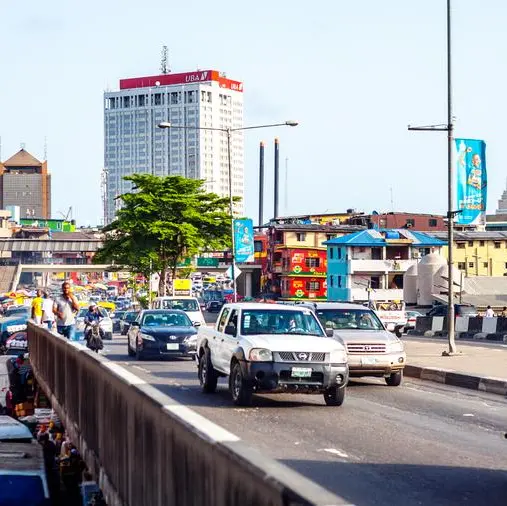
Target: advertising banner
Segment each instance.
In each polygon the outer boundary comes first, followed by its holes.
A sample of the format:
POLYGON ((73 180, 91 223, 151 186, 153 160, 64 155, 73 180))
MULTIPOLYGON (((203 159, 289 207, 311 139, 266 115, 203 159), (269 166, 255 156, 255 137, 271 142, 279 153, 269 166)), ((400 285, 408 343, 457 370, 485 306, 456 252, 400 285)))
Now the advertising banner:
POLYGON ((245 263, 254 261, 254 243, 253 220, 244 218, 246 219, 234 219, 234 226, 235 252, 236 263, 245 263))
POLYGON ((192 291, 192 279, 173 279, 173 295, 186 296, 191 295, 192 291))
POLYGON ((487 178, 485 152, 486 146, 484 141, 471 139, 455 139, 456 147, 457 198, 457 209, 462 210, 456 217, 456 223, 466 225, 485 224, 487 196, 487 178))

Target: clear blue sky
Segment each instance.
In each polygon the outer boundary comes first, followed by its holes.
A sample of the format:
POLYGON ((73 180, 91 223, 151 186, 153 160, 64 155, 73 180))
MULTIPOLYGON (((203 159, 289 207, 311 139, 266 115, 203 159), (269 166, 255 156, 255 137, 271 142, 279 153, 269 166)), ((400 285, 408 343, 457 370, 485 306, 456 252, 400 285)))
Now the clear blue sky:
MULTIPOLYGON (((284 182, 285 158, 289 158, 289 198, 286 210, 284 189, 281 195, 281 211, 293 214, 344 210, 351 207, 366 211, 391 209, 390 187, 396 211, 444 212, 446 208, 446 133, 408 133, 407 124, 445 123, 446 117, 445 44, 445 0, 408 1, 404 0, 323 0, 313 3, 300 0, 260 0, 256 2, 187 0, 183 2, 116 0, 77 2, 28 0, 24 2, 1 2, 2 36, 0 40, 0 131, 3 161, 19 149, 21 142, 36 157, 43 157, 45 136, 48 144, 48 162, 53 175, 53 215, 72 207, 79 224, 98 224, 102 217, 98 179, 103 162, 103 90, 117 88, 119 78, 158 73, 161 45, 168 44, 173 72, 207 68, 218 69, 245 83, 245 125, 296 118, 302 123, 298 128, 246 133, 246 208, 249 215, 257 217, 257 173, 259 140, 267 141, 266 218, 272 214, 272 140, 277 134, 281 139, 282 178, 284 182)), ((506 114, 507 46, 507 2, 500 0, 454 0, 454 89, 457 136, 486 139, 489 180, 488 210, 492 212, 505 186, 507 163, 503 125, 506 114)))

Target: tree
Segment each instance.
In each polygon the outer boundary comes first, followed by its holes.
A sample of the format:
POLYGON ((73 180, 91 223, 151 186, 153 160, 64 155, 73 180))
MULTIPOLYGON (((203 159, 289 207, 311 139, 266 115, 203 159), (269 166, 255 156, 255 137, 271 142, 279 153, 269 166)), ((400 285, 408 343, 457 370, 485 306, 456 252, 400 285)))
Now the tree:
POLYGON ((231 217, 229 211, 229 199, 207 192, 203 188, 204 181, 175 176, 160 177, 147 174, 136 174, 124 178, 133 183, 134 191, 120 196, 122 207, 117 211, 115 220, 104 228, 105 235, 104 246, 96 253, 95 262, 111 262, 127 267, 148 277, 150 273, 158 272, 160 276, 159 294, 165 295, 167 271, 171 271, 174 280, 179 263, 202 250, 224 249, 231 246, 231 217))

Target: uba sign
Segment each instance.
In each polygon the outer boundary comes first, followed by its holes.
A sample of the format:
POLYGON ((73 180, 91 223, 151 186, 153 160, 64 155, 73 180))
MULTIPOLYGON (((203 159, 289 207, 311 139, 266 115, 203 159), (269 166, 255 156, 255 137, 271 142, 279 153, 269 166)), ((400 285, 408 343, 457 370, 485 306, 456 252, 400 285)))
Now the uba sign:
POLYGON ((215 70, 205 70, 187 73, 171 74, 124 79, 120 80, 120 90, 129 89, 175 85, 189 84, 214 81, 218 83, 220 87, 240 92, 243 92, 243 83, 226 78, 223 74, 215 70))

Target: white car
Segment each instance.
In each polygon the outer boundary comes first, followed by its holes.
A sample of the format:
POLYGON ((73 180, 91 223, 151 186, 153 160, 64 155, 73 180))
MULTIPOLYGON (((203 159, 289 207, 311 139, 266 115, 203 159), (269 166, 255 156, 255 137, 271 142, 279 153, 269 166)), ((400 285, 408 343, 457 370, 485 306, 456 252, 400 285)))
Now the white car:
POLYGON ((196 297, 188 296, 164 296, 155 298, 152 304, 152 309, 176 309, 183 310, 189 317, 193 324, 199 324, 204 325, 206 324, 199 301, 196 297))
MULTIPOLYGON (((112 340, 113 332, 113 322, 108 313, 104 308, 98 306, 100 312, 103 318, 100 321, 100 327, 104 333, 104 339, 108 340, 112 340)), ((87 308, 82 308, 79 312, 76 319, 76 331, 78 334, 83 333, 84 335, 85 325, 85 321, 84 323, 85 316, 88 311, 87 308)))
POLYGON ((347 350, 350 377, 384 377, 388 386, 399 386, 402 380, 403 370, 406 364, 406 355, 403 342, 386 329, 376 313, 363 305, 348 303, 327 303, 323 302, 312 305, 322 325, 327 329, 332 330, 336 339, 343 343, 347 350))
POLYGON ((197 351, 198 375, 203 392, 211 393, 216 390, 218 377, 229 377, 229 389, 235 405, 250 405, 253 392, 323 394, 327 405, 338 406, 343 404, 348 376, 347 354, 342 344, 328 336, 312 310, 301 306, 291 306, 279 304, 238 303, 224 305, 214 328, 199 327, 197 351))

